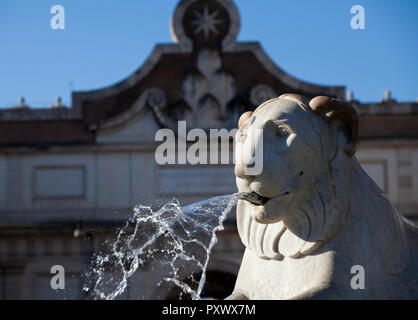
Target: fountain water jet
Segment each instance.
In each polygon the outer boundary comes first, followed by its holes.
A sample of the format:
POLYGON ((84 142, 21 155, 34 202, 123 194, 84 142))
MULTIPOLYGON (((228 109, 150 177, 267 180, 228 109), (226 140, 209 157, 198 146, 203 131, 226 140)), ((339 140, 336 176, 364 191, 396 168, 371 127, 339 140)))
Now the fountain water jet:
POLYGON ((154 212, 150 207, 139 205, 134 208, 133 215, 119 231, 115 240, 110 245, 110 253, 96 255, 92 261, 90 270, 85 274, 89 283, 85 284, 84 291, 90 292, 94 299, 114 300, 125 291, 128 284, 128 280, 140 267, 149 265, 152 259, 152 266, 157 264, 167 266, 168 274, 159 281, 158 286, 165 282, 170 282, 179 287, 183 293, 189 294, 192 299, 200 299, 206 279, 206 271, 212 250, 217 242, 216 232, 224 230, 223 223, 238 200, 239 194, 231 194, 207 199, 181 208, 178 200, 174 198, 158 210, 154 212), (195 275, 197 270, 200 274, 200 279, 191 279, 195 286, 186 283, 183 276, 195 275))

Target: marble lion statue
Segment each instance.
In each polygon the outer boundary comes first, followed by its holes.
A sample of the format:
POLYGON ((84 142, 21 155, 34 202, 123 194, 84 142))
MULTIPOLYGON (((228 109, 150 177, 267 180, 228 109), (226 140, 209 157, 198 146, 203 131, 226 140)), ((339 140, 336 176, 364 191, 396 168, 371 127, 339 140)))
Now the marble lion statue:
POLYGON ((385 195, 361 167, 355 156, 357 141, 358 121, 355 109, 347 103, 333 98, 319 96, 312 99, 293 94, 285 94, 261 104, 254 112, 246 112, 240 117, 236 141, 241 155, 254 156, 257 144, 262 143, 262 171, 257 173, 247 170, 251 165, 237 157, 235 168, 236 181, 240 196, 237 206, 237 224, 239 235, 246 248, 233 293, 226 299, 418 299, 418 225, 400 215, 385 195), (262 135, 255 136, 252 129, 262 129, 262 135))

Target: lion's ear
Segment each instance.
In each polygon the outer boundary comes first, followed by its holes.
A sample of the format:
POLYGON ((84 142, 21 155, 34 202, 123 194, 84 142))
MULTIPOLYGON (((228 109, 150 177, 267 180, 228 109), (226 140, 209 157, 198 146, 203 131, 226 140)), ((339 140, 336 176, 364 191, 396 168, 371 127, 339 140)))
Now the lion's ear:
POLYGON ((343 129, 346 137, 347 143, 344 150, 349 157, 353 156, 357 149, 358 131, 358 121, 357 114, 352 105, 341 100, 324 96, 317 96, 310 101, 309 104, 310 108, 316 113, 320 115, 325 121, 331 125, 334 122, 338 120, 343 124, 343 129))
POLYGON ((240 117, 238 123, 238 130, 246 120, 252 116, 253 112, 251 111, 246 111, 248 112, 244 112, 240 117))

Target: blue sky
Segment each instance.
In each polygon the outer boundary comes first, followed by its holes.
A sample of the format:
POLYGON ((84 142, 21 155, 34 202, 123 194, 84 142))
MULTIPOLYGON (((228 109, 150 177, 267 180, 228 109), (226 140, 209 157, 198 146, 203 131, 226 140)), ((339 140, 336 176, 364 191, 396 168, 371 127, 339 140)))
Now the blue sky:
MULTIPOLYGON (((71 91, 90 90, 107 86, 126 78, 144 62, 156 43, 170 43, 169 22, 178 0, 111 0, 91 1, 71 0, 1 0, 0 5, 0 107, 9 107, 17 104, 20 96, 24 96, 27 104, 33 107, 47 107, 54 103, 56 97, 61 96, 64 104, 71 105, 71 91), (65 30, 54 30, 50 29, 51 6, 59 4, 65 7, 65 30)), ((414 101, 418 96, 418 0, 355 0, 292 0, 236 0, 241 18, 241 28, 237 41, 259 41, 276 64, 295 77, 309 82, 326 85, 343 85, 354 92, 355 98, 363 102, 377 101, 381 99, 386 89, 390 89, 394 98, 400 101, 414 101), (354 30, 350 28, 351 6, 361 4, 365 9, 366 30, 354 30)))

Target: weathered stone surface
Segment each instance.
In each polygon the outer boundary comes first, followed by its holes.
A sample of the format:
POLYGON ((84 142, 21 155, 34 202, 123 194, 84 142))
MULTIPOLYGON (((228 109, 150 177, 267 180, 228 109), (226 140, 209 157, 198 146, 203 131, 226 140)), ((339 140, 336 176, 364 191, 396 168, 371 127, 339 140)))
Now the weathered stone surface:
POLYGON ((401 216, 378 187, 364 171, 353 154, 356 148, 357 120, 351 106, 338 100, 325 97, 310 99, 295 95, 283 95, 265 103, 243 121, 237 134, 237 147, 243 157, 238 156, 235 168, 237 186, 240 192, 255 193, 258 199, 264 199, 262 204, 252 203, 251 196, 246 200, 239 200, 237 211, 237 224, 240 237, 246 248, 234 291, 229 299, 418 299, 418 225, 401 216), (252 175, 243 159, 249 159, 259 143, 263 143, 263 169, 261 173, 252 175), (253 136, 253 129, 262 129, 263 135, 253 136), (361 279, 364 274, 364 287, 361 279))

